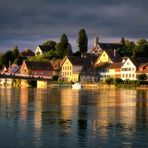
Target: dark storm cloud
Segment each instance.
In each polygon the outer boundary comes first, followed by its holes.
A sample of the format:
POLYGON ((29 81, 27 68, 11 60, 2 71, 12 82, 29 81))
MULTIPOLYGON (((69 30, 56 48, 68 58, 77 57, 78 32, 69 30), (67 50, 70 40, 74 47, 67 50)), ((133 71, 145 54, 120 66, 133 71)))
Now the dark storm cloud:
POLYGON ((148 22, 148 8, 147 10, 148 1, 144 0, 95 0, 55 0, 25 0, 27 1, 19 0, 0 0, 0 21, 1 19, 0 28, 0 48, 6 47, 9 45, 14 45, 16 44, 23 47, 28 46, 33 47, 38 45, 42 40, 52 38, 60 38, 61 33, 66 33, 69 37, 77 39, 77 33, 80 28, 86 28, 87 33, 90 38, 98 34, 102 38, 110 37, 111 38, 120 38, 123 36, 130 38, 148 38, 147 30, 148 22))

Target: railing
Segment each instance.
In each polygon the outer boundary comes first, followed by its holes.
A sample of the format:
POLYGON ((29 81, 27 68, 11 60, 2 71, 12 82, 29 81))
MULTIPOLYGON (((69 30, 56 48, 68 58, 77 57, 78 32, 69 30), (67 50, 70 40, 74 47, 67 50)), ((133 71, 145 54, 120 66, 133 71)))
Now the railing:
POLYGON ((16 79, 14 78, 21 79, 27 79, 40 80, 51 80, 51 77, 49 76, 35 75, 30 75, 18 74, 14 73, 16 74, 8 73, 0 73, 0 78, 10 78, 14 79, 12 78, 16 79))

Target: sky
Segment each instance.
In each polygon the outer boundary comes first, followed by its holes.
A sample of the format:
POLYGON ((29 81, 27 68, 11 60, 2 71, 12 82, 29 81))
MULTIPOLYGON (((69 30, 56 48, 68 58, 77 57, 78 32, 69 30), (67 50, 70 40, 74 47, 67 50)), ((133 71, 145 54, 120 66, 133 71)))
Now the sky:
POLYGON ((59 42, 61 36, 64 32, 68 37, 69 41, 72 45, 74 51, 78 50, 76 41, 78 37, 78 33, 80 29, 84 28, 88 37, 89 41, 89 49, 93 44, 93 38, 98 35, 100 42, 119 42, 121 39, 123 37, 130 40, 137 40, 141 38, 148 39, 148 10, 147 8, 148 4, 148 0, 0 0, 0 51, 4 51, 12 49, 17 45, 20 50, 24 50, 25 48, 29 48, 33 50, 40 44, 47 40, 54 40, 59 42))

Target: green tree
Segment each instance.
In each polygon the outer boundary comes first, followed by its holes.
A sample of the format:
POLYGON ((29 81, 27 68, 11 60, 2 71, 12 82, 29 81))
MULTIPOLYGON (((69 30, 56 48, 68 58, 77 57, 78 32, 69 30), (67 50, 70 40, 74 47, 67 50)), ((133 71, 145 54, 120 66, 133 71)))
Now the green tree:
POLYGON ((138 75, 138 80, 144 82, 142 81, 147 80, 147 75, 145 74, 142 74, 138 75))
POLYGON ((133 42, 131 42, 127 40, 125 42, 126 48, 125 53, 125 57, 126 56, 130 57, 133 56, 133 52, 135 47, 135 43, 133 42))
POLYGON ((148 58, 148 42, 144 43, 141 47, 141 57, 143 57, 148 58))
POLYGON ((19 50, 17 46, 12 50, 14 57, 14 59, 19 58, 19 50))
POLYGON ((52 47, 54 51, 56 48, 55 49, 56 43, 56 42, 52 40, 48 40, 44 42, 43 45, 48 45, 52 47))
POLYGON ((124 56, 125 55, 126 47, 126 43, 124 38, 122 37, 121 41, 120 42, 122 46, 120 50, 119 48, 119 52, 122 53, 120 54, 124 56))
POLYGON ((3 54, 4 53, 0 52, 0 69, 2 69, 3 65, 3 54))
POLYGON ((6 67, 10 66, 8 65, 12 63, 13 63, 14 59, 14 55, 12 51, 10 50, 9 50, 5 52, 3 58, 3 62, 6 67))
POLYGON ((86 34, 85 29, 81 29, 78 33, 78 41, 77 39, 78 46, 80 53, 86 53, 88 49, 88 39, 86 34))
POLYGON ((134 48, 133 53, 133 57, 143 57, 147 56, 147 53, 146 53, 148 45, 147 41, 144 39, 139 39, 137 42, 136 46, 134 48))
POLYGON ((59 43, 56 44, 56 52, 59 57, 62 58, 67 55, 71 55, 72 53, 72 49, 67 36, 66 34, 62 34, 61 38, 59 43))

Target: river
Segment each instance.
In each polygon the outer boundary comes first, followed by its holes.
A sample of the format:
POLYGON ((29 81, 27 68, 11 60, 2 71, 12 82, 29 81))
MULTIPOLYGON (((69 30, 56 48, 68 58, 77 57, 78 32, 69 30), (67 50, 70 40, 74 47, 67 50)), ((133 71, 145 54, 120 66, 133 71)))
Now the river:
POLYGON ((104 90, 106 89, 98 90, 73 90, 70 88, 50 88, 46 89, 28 88, 0 88, 0 148, 72 148, 82 147, 87 148, 102 148, 107 147, 111 148, 120 147, 135 147, 139 148, 144 147, 148 147, 148 90, 132 90, 116 89, 104 90))

